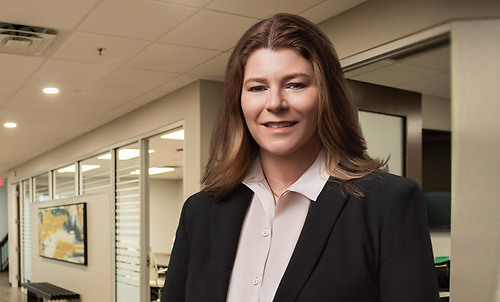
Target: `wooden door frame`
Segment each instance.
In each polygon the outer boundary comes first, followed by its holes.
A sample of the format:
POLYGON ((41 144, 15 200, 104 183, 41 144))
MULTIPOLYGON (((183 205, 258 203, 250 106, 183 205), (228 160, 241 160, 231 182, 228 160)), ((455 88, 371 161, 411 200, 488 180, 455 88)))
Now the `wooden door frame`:
POLYGON ((403 150, 404 161, 403 166, 403 175, 414 180, 421 186, 422 184, 422 125, 421 102, 421 94, 413 92, 347 79, 354 105, 359 110, 402 117, 404 121, 404 128, 405 130, 403 139, 405 143, 403 150))

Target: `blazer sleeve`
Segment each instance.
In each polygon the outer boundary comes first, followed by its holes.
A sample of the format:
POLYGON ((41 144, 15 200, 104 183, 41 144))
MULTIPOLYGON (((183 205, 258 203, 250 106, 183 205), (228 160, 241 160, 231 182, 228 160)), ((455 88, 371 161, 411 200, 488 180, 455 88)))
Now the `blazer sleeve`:
POLYGON ((428 229, 425 206, 420 188, 415 182, 408 180, 396 189, 390 198, 388 207, 385 215, 381 233, 380 282, 380 302, 395 302, 403 300, 409 302, 431 302, 440 301, 431 242, 428 229))

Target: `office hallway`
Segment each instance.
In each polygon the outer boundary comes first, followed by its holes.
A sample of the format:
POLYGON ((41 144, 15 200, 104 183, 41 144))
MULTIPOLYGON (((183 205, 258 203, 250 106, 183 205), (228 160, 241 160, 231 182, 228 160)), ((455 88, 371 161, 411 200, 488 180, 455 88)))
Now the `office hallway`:
POLYGON ((0 302, 22 302, 26 301, 26 295, 22 293, 21 288, 13 288, 9 285, 8 276, 8 271, 4 271, 6 272, 0 272, 0 302))

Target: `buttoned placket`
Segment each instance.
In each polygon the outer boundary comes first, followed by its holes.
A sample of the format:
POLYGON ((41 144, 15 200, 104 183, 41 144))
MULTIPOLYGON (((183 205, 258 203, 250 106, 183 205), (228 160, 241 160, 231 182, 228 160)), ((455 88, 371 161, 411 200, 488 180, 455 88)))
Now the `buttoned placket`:
POLYGON ((255 193, 256 194, 254 202, 259 202, 254 205, 257 208, 253 209, 262 213, 258 215, 261 227, 260 228, 252 231, 256 232, 260 232, 259 236, 260 238, 257 242, 257 246, 252 247, 256 252, 255 258, 256 256, 254 275, 250 277, 249 281, 253 289, 249 301, 255 302, 259 302, 263 278, 265 271, 267 260, 271 249, 272 233, 272 222, 274 215, 274 201, 270 190, 261 184, 256 188, 255 193))

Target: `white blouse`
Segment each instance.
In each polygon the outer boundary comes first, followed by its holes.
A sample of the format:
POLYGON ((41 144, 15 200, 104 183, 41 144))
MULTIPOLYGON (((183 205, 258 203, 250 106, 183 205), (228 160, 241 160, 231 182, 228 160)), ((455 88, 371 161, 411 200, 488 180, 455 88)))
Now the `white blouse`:
POLYGON ((237 252, 229 284, 227 302, 268 302, 272 301, 296 245, 309 209, 310 203, 315 201, 326 183, 329 177, 325 167, 326 159, 323 150, 312 165, 277 199, 275 204, 273 195, 263 173, 260 161, 257 157, 250 174, 242 182, 253 191, 254 195, 242 225, 237 252))

